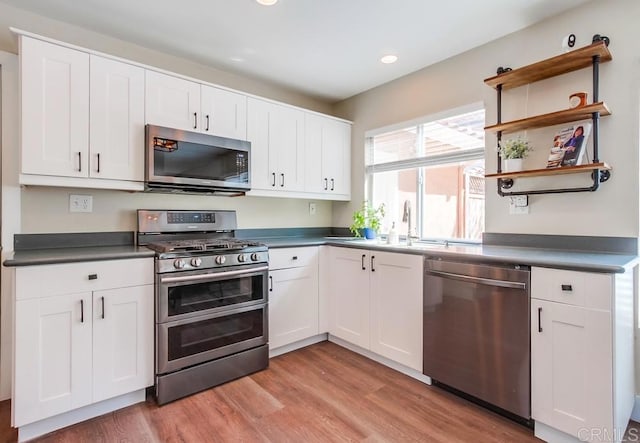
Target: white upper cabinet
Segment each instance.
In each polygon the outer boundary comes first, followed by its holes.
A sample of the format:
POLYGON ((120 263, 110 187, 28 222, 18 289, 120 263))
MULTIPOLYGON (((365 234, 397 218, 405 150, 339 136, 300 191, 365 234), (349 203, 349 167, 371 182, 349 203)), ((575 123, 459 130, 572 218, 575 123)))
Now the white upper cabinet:
POLYGON ((202 118, 201 127, 204 132, 219 136, 242 140, 247 140, 247 97, 244 95, 204 85, 201 85, 201 111, 202 118))
POLYGON ((146 122, 154 125, 197 132, 207 133, 213 135, 243 140, 247 139, 247 96, 165 74, 153 71, 147 71, 146 80, 146 122))
POLYGON ((90 158, 89 176, 97 178, 107 177, 111 179, 142 181, 144 177, 144 87, 145 81, 143 68, 91 55, 90 62, 90 158))
POLYGON ((248 98, 247 138, 252 144, 251 152, 252 184, 252 189, 266 190, 280 192, 299 192, 304 191, 304 112, 298 109, 252 98, 248 98))
POLYGON ((89 54, 34 39, 22 37, 20 41, 21 103, 21 138, 22 142, 21 171, 26 174, 36 174, 72 177, 86 177, 88 173, 89 123, 89 54))
POLYGON ((22 138, 20 183, 59 186, 100 187, 135 190, 142 189, 144 170, 144 69, 128 64, 23 36, 20 40, 22 110, 21 118, 22 138))
POLYGON ((201 127, 201 119, 200 84, 173 76, 146 70, 146 120, 148 124, 191 131, 199 131, 201 127))
POLYGON ((326 194, 335 199, 350 199, 350 149, 351 127, 348 123, 310 113, 305 113, 305 190, 309 192, 326 194))

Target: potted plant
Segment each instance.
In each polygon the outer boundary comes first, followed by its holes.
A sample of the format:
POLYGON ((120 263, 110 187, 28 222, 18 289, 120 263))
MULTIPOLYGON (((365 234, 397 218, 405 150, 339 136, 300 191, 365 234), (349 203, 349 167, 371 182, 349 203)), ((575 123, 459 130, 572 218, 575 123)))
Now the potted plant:
POLYGON ((522 159, 526 158, 533 149, 527 140, 519 136, 518 138, 505 140, 500 141, 498 149, 501 157, 504 162, 504 172, 513 172, 522 170, 522 159))
POLYGON ((380 204, 377 208, 368 203, 370 202, 364 201, 361 208, 353 214, 353 222, 350 228, 351 232, 357 237, 361 237, 363 236, 367 239, 374 239, 381 226, 381 221, 385 214, 385 209, 384 204, 380 204))

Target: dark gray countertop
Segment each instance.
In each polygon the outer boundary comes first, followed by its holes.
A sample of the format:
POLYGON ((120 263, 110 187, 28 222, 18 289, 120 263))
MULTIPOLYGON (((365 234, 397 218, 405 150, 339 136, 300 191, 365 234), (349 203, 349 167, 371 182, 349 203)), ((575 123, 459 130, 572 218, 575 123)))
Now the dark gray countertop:
MULTIPOLYGON (((411 248, 403 244, 389 245, 379 240, 354 240, 350 238, 328 237, 272 237, 253 239, 263 242, 270 248, 303 247, 324 245, 413 254, 446 259, 457 260, 515 264, 607 273, 619 273, 638 262, 638 255, 560 250, 524 247, 453 243, 448 246, 436 243, 417 242, 411 248)), ((155 253, 147 248, 130 245, 112 245, 114 246, 56 248, 21 250, 14 252, 13 256, 5 261, 3 265, 12 267, 75 262, 153 257, 155 253)))
POLYGON ((443 244, 419 242, 410 247, 403 244, 389 245, 378 240, 345 240, 334 238, 301 238, 271 238, 259 239, 271 248, 298 247, 324 245, 413 254, 436 257, 445 259, 515 264, 606 273, 618 273, 625 272, 626 268, 638 262, 639 257, 635 255, 591 252, 583 251, 570 251, 521 247, 474 244, 451 244, 447 247, 443 244))
POLYGON ((55 248, 15 251, 12 257, 4 261, 5 266, 13 267, 77 262, 122 259, 129 259, 147 257, 153 257, 155 253, 151 250, 147 248, 130 245, 118 245, 114 246, 55 248))

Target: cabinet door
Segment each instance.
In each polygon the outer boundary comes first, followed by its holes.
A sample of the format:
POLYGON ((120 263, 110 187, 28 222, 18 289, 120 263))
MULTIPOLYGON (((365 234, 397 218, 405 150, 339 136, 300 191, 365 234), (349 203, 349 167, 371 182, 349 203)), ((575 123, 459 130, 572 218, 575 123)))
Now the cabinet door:
POLYGON ((251 185, 252 189, 266 190, 274 190, 276 185, 275 157, 271 157, 270 148, 269 126, 271 117, 272 107, 270 103, 252 98, 248 98, 247 123, 247 138, 251 143, 251 185))
POLYGON ((92 367, 91 354, 92 350, 91 293, 78 293, 74 294, 17 301, 15 309, 15 335, 14 390, 12 404, 14 415, 14 426, 20 426, 62 413, 91 403, 92 367))
POLYGON ((144 141, 145 137, 144 122, 144 69, 116 61, 92 55, 90 59, 90 173, 91 177, 112 179, 144 181, 144 141))
POLYGON ((329 193, 329 179, 323 167, 323 147, 324 125, 325 118, 314 114, 305 113, 305 191, 317 193, 329 193))
POLYGON ((329 300, 329 332, 335 336, 366 349, 370 348, 370 328, 369 323, 370 319, 369 298, 369 265, 370 257, 368 251, 335 247, 330 249, 329 300))
POLYGON ((270 149, 270 169, 276 169, 276 181, 278 189, 286 191, 304 191, 304 113, 300 110, 281 105, 273 105, 269 127, 270 149), (275 149, 275 156, 273 156, 273 149, 275 149), (274 165, 272 160, 276 160, 274 165))
POLYGON ((269 341, 270 349, 274 349, 318 334, 318 267, 301 267, 271 271, 270 276, 269 309, 269 341))
POLYGON ((37 174, 76 177, 88 177, 89 119, 89 54, 26 37, 20 37, 21 104, 21 137, 22 143, 21 172, 27 174, 37 174))
POLYGON ((613 435, 612 378, 612 345, 610 312, 594 310, 547 301, 532 299, 531 320, 531 364, 532 418, 545 424, 574 436, 578 436, 580 428, 607 430, 613 435))
POLYGON ((423 287, 422 283, 423 263, 423 256, 370 251, 370 273, 371 291, 370 295, 371 317, 371 351, 421 372, 423 360, 422 335, 423 287))
POLYGON ((200 84, 154 71, 146 70, 146 92, 145 107, 146 123, 154 125, 191 131, 201 131, 200 98, 200 84))
POLYGON ((145 285, 109 290, 98 291, 93 294, 93 401, 96 402, 147 387, 153 384, 154 358, 154 296, 153 285, 145 285))
POLYGON ((213 135, 243 140, 247 140, 247 97, 244 95, 204 85, 201 85, 201 105, 202 113, 201 130, 213 135))
POLYGON ((328 179, 328 189, 333 194, 346 195, 350 195, 350 189, 351 183, 350 178, 351 174, 350 163, 351 153, 350 149, 351 145, 351 126, 347 123, 329 119, 327 118, 323 129, 322 144, 322 169, 323 173, 328 179))

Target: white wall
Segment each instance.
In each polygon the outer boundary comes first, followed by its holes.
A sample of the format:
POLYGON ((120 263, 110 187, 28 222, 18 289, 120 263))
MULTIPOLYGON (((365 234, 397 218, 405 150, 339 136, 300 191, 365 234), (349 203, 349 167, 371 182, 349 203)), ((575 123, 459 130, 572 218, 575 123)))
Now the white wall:
MULTIPOLYGON (((607 2, 593 1, 583 6, 341 102, 333 108, 337 114, 353 121, 352 203, 334 203, 333 225, 349 225, 353 211, 364 198, 364 135, 366 131, 480 101, 485 102, 488 125, 496 123, 496 93, 482 82, 485 78, 493 76, 498 66, 520 67, 561 53, 561 39, 570 32, 576 34, 578 47, 590 44, 593 34, 610 36, 613 61, 601 66, 600 98, 609 105, 613 116, 601 119, 600 158, 613 166, 612 178, 597 192, 534 196, 530 197, 530 215, 508 215, 508 199, 497 196, 495 180, 486 180, 486 232, 638 237, 639 233, 639 132, 640 52, 638 46, 640 35, 637 19, 640 15, 640 2, 633 0, 616 0, 607 2)), ((591 98, 591 69, 574 73, 505 92, 503 96, 503 121, 554 111, 568 107, 569 93, 586 90, 591 98)), ((558 126, 526 133, 536 150, 526 163, 527 168, 545 167, 552 137, 558 126)), ((589 177, 537 178, 528 182, 527 186, 548 187, 590 183, 589 177)), ((486 169, 490 173, 496 170, 495 136, 487 136, 486 169)))

